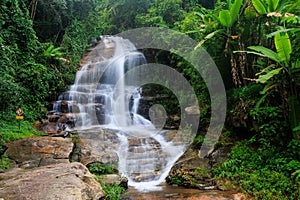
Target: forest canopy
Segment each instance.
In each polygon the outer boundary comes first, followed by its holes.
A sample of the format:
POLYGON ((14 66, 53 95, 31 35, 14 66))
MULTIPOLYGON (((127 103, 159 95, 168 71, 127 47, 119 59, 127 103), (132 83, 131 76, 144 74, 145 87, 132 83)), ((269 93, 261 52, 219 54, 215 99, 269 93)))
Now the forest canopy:
MULTIPOLYGON (((231 153, 231 161, 216 171, 216 176, 237 182, 248 193, 260 199, 275 196, 279 199, 289 196, 288 200, 300 198, 300 161, 299 146, 300 134, 300 18, 300 1, 292 0, 95 0, 0 0, 0 121, 11 121, 15 119, 15 110, 19 105, 25 110, 26 120, 33 122, 46 115, 48 103, 57 99, 58 95, 72 84, 81 59, 94 44, 94 39, 99 40, 101 35, 113 35, 123 31, 141 27, 163 27, 186 34, 199 44, 193 48, 204 48, 214 60, 222 76, 227 92, 228 110, 224 133, 241 142, 231 153), (274 185, 261 184, 270 175, 274 185), (257 180, 261 181, 260 185, 250 186, 257 180), (268 160, 264 163, 257 164, 262 158, 268 160), (280 180, 285 183, 280 185, 280 180), (262 187, 268 189, 262 191, 262 187)), ((172 67, 185 76, 198 94, 197 99, 202 103, 201 112, 203 124, 208 123, 206 119, 210 116, 209 97, 201 91, 206 90, 205 83, 189 63, 174 53, 155 50, 144 50, 145 55, 154 62, 158 62, 172 67)), ((170 108, 174 107, 171 99, 170 108)))

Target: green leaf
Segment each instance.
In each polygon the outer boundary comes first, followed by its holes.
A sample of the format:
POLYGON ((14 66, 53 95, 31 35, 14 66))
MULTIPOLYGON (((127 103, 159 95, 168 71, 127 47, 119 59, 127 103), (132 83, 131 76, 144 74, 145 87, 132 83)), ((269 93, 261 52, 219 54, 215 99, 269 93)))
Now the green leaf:
POLYGON ((231 25, 236 21, 239 15, 239 13, 243 0, 235 0, 234 5, 233 3, 230 9, 231 21, 231 25))
POLYGON ((256 112, 257 112, 260 106, 264 101, 268 95, 268 93, 265 93, 267 94, 263 94, 265 95, 261 97, 257 102, 255 108, 256 112))
POLYGON ((243 51, 239 50, 237 51, 233 51, 233 53, 244 53, 257 55, 263 57, 267 57, 267 56, 261 53, 260 53, 253 51, 243 51))
POLYGON ((293 130, 294 131, 299 131, 300 129, 300 104, 298 99, 297 96, 290 96, 288 100, 289 108, 290 108, 289 117, 291 127, 293 130))
POLYGON ((294 28, 290 28, 288 29, 284 29, 278 30, 267 35, 268 38, 270 38, 276 35, 276 34, 283 33, 291 31, 291 32, 294 31, 298 31, 296 30, 300 31, 300 27, 299 29, 294 28))
POLYGON ((276 65, 272 64, 270 65, 267 67, 266 67, 259 72, 255 74, 256 76, 260 75, 264 73, 268 73, 266 72, 271 71, 269 70, 275 67, 275 66, 276 65))
POLYGON ((266 14, 267 14, 266 8, 265 7, 263 3, 259 0, 252 0, 252 3, 257 12, 261 15, 266 14))
POLYGON ((279 4, 279 0, 272 0, 273 2, 273 4, 274 8, 273 6, 275 12, 275 10, 276 10, 279 4))
POLYGON ((256 14, 254 8, 250 6, 249 6, 245 9, 244 14, 246 18, 246 19, 250 19, 256 17, 256 14))
POLYGON ((293 131, 300 131, 300 126, 298 126, 294 128, 293 131))
POLYGON ((261 53, 260 55, 264 57, 266 57, 270 59, 275 61, 276 62, 280 63, 281 61, 280 57, 278 56, 276 52, 272 51, 272 50, 262 46, 249 46, 248 48, 250 49, 261 53))
POLYGON ((272 89, 278 86, 278 85, 276 82, 274 85, 274 83, 270 81, 264 88, 261 92, 260 90, 260 94, 266 94, 272 89))
POLYGON ((274 6, 275 8, 274 2, 275 4, 274 0, 268 0, 266 1, 267 3, 267 9, 269 13, 275 11, 275 9, 274 6))
POLYGON ((287 32, 283 33, 280 33, 275 35, 274 39, 276 48, 279 58, 283 61, 289 61, 290 59, 290 55, 292 52, 292 48, 290 40, 287 32))
POLYGON ((229 27, 230 27, 232 21, 231 18, 230 11, 228 10, 223 10, 219 12, 219 17, 220 23, 224 26, 228 28, 229 27))
POLYGON ((205 42, 213 37, 217 34, 218 34, 224 30, 217 30, 211 33, 206 36, 205 37, 204 39, 200 41, 194 49, 196 49, 202 46, 205 42))
POLYGON ((280 67, 282 68, 279 68, 269 71, 267 74, 261 75, 258 77, 257 82, 265 84, 263 83, 265 83, 270 79, 276 75, 280 73, 280 71, 284 68, 280 67))

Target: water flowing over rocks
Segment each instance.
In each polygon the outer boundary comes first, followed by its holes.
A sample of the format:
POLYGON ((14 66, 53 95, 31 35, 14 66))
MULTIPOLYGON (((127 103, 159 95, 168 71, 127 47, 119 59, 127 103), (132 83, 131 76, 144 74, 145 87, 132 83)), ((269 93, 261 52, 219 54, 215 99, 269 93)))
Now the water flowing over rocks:
MULTIPOLYGON (((115 82, 130 68, 145 62, 143 55, 135 50, 134 45, 120 38, 105 37, 102 43, 96 45, 80 63, 81 69, 77 74, 75 82, 70 91, 65 91, 53 105, 53 110, 49 110, 39 129, 56 138, 44 137, 49 142, 33 141, 29 142, 21 141, 11 144, 7 153, 20 167, 29 168, 48 165, 34 170, 50 169, 62 166, 69 168, 69 160, 80 162, 77 167, 94 163, 109 164, 118 164, 119 174, 105 175, 102 182, 110 184, 114 183, 126 188, 130 185, 139 188, 145 188, 163 183, 166 176, 167 182, 172 183, 172 179, 180 177, 181 185, 186 187, 207 190, 212 193, 198 196, 199 190, 193 190, 191 195, 188 190, 181 189, 176 192, 165 192, 146 195, 134 193, 129 197, 125 195, 123 199, 222 199, 226 200, 235 199, 230 193, 230 198, 210 189, 218 189, 210 171, 213 162, 219 162, 218 152, 211 154, 210 158, 200 159, 196 150, 189 149, 183 154, 193 135, 177 131, 181 117, 176 115, 166 116, 164 110, 156 109, 152 117, 150 106, 155 101, 167 100, 169 97, 162 94, 151 97, 142 96, 142 89, 128 87, 123 83, 123 91, 114 93, 115 82), (18 145, 27 147, 27 153, 19 153, 18 145), (45 144, 52 144, 52 140, 59 143, 61 147, 53 145, 48 150, 45 144), (164 122, 165 118, 172 122, 161 126, 160 122, 164 122), (157 133, 155 128, 168 128, 157 133), (129 111, 123 108, 129 105, 129 111), (64 154, 56 150, 57 149, 63 150, 64 154), (134 59, 140 59, 136 64, 134 59), (108 73, 103 75, 106 68, 108 73), (99 80, 99 74, 103 76, 99 80), (59 162, 59 165, 52 165, 59 162)), ((83 196, 76 199, 93 199, 104 194, 103 193, 93 194, 89 191, 98 191, 86 186, 85 182, 86 178, 82 178, 84 183, 79 181, 83 190, 89 197, 83 196)), ((191 106, 184 109, 186 115, 199 115, 199 106, 191 106)), ((67 183, 61 182, 66 187, 75 188, 67 183)), ((75 190, 74 195, 80 194, 75 190)))
POLYGON ((100 185, 93 177, 85 166, 80 163, 74 162, 76 163, 63 163, 50 165, 28 170, 17 168, 5 173, 0 174, 0 198, 7 200, 21 200, 25 199, 40 200, 53 200, 57 199, 80 200, 98 200, 105 196, 100 185))

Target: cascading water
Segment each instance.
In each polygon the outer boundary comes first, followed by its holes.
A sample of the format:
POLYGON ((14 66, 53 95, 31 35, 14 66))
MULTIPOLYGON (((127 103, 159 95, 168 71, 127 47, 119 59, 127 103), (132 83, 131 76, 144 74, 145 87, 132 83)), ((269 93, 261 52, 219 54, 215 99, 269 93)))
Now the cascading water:
POLYGON ((69 98, 68 105, 71 105, 69 109, 76 115, 76 128, 79 132, 92 127, 97 128, 104 128, 116 130, 119 140, 119 145, 116 151, 119 157, 119 172, 128 178, 130 185, 142 190, 145 189, 150 189, 163 182, 169 171, 174 163, 183 153, 185 149, 185 145, 181 141, 180 135, 170 131, 156 129, 154 125, 149 120, 138 114, 140 99, 142 98, 141 93, 142 89, 131 85, 127 85, 122 78, 126 72, 137 66, 146 63, 144 55, 136 50, 135 46, 127 40, 117 37, 104 37, 105 51, 115 51, 109 58, 98 54, 95 49, 93 56, 88 59, 86 63, 76 75, 76 79, 69 92, 69 98))

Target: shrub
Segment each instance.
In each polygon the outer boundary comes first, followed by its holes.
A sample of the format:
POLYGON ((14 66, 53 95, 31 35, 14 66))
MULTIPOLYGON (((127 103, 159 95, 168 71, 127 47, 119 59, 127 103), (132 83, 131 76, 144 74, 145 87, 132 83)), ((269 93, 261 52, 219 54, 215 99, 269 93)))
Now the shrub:
MULTIPOLYGON (((247 146, 247 142, 242 142, 233 148, 231 153, 229 155, 230 160, 226 161, 220 166, 216 166, 214 169, 214 174, 217 178, 221 179, 225 178, 230 180, 256 199, 265 200, 272 199, 298 199, 300 196, 300 163, 299 159, 294 158, 292 154, 283 153, 283 149, 272 147, 267 149, 265 148, 252 149, 247 146)), ((295 145, 299 145, 294 142, 287 147, 290 149, 295 145)))

